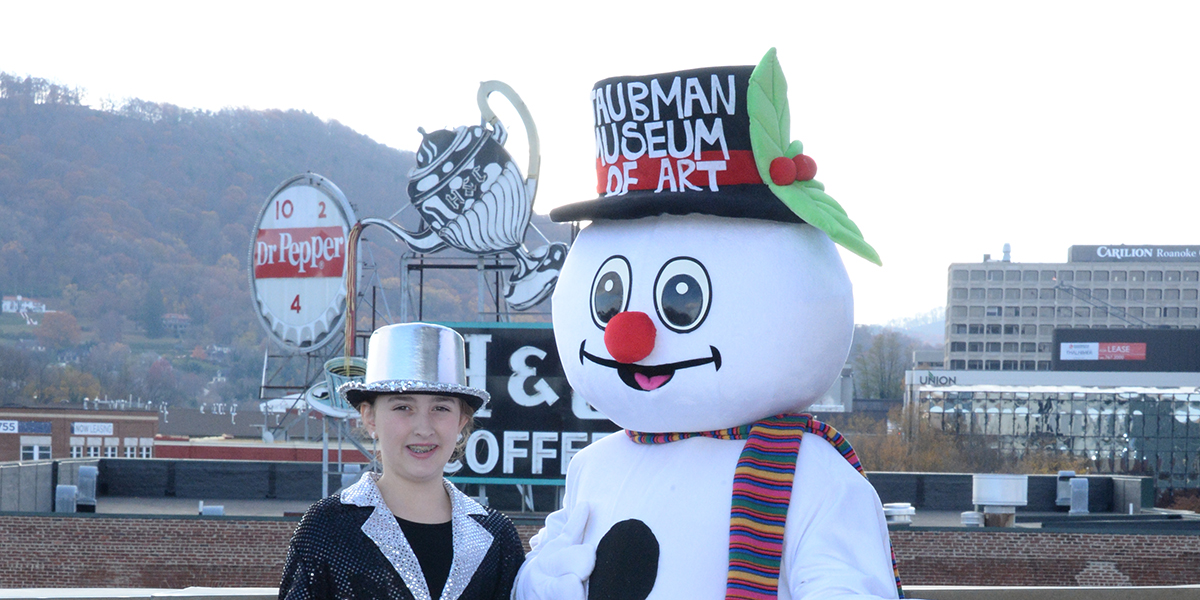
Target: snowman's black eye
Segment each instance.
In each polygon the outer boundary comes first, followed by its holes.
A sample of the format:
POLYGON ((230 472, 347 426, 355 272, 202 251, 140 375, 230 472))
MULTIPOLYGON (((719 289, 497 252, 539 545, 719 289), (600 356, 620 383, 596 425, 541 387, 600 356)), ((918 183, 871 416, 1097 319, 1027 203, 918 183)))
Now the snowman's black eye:
POLYGON ((631 269, 627 259, 619 255, 608 258, 598 270, 592 285, 591 304, 591 311, 594 322, 600 329, 604 329, 609 321, 617 314, 623 311, 627 308, 630 296, 631 278, 631 269))
POLYGON ((678 257, 667 262, 660 271, 656 279, 654 299, 657 312, 663 324, 674 332, 686 333, 699 327, 707 315, 711 301, 711 285, 707 272, 702 264, 692 258, 678 257))

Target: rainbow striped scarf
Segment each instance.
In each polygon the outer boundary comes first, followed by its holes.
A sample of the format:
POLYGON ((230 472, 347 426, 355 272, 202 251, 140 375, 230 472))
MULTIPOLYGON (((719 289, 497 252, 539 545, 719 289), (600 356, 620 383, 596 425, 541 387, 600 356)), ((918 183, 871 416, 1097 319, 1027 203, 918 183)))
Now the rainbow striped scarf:
MULTIPOLYGON (((743 426, 713 431, 684 433, 644 433, 625 431, 632 441, 643 444, 668 443, 694 437, 707 437, 728 440, 747 440, 734 471, 726 600, 759 600, 777 598, 786 519, 801 439, 805 432, 822 436, 861 474, 866 475, 849 441, 832 427, 806 414, 783 414, 743 426)), ((892 562, 899 598, 904 598, 894 552, 892 562)))

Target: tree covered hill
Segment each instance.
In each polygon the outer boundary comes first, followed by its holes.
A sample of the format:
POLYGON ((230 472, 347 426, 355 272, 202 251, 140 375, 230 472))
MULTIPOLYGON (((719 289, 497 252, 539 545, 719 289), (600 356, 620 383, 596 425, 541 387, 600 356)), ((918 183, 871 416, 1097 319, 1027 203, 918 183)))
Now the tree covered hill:
MULTIPOLYGON (((286 178, 309 170, 338 183, 361 217, 390 215, 407 203, 404 188, 414 155, 389 148, 334 121, 326 122, 304 111, 228 109, 213 113, 140 100, 99 111, 80 104, 80 92, 33 78, 19 79, 0 73, 0 293, 42 298, 86 321, 102 322, 101 341, 120 341, 123 331, 136 327, 154 334, 163 313, 188 314, 198 342, 228 344, 249 332, 258 337, 247 284, 246 266, 254 221, 268 194, 286 178)), ((394 257, 376 256, 383 263, 394 257)))

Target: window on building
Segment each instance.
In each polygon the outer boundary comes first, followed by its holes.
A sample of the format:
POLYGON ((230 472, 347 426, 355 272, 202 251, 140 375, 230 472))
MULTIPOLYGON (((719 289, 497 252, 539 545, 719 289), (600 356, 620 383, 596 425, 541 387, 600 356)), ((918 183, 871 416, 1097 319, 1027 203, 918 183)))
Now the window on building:
POLYGON ((1159 289, 1146 289, 1146 301, 1159 301, 1163 299, 1163 290, 1159 289))
POLYGON ((1037 361, 1037 371, 1051 371, 1051 361, 1037 361))
POLYGON ((1055 289, 1051 288, 1044 288, 1039 291, 1039 295, 1040 299, 1053 300, 1055 297, 1055 289))
POLYGON ((1041 306, 1039 309, 1039 313, 1041 320, 1052 320, 1055 314, 1055 308, 1052 306, 1041 306))
POLYGON ((989 270, 987 275, 988 277, 988 281, 999 282, 1004 281, 1004 272, 1000 270, 989 270))
POLYGON ((1123 282, 1127 281, 1128 277, 1126 271, 1112 271, 1112 281, 1117 282, 1123 282))
POLYGON ((1034 342, 1022 342, 1020 346, 1020 351, 1024 353, 1035 353, 1037 349, 1037 344, 1034 342))
POLYGON ((1003 351, 1007 353, 1012 351, 1013 353, 1018 352, 1019 343, 1015 342, 1005 342, 1003 345, 1003 351))
POLYGON ((1143 301, 1145 298, 1145 290, 1141 289, 1132 289, 1128 291, 1128 299, 1132 301, 1143 301))
POLYGON ((1005 281, 1021 281, 1021 272, 1016 270, 1009 270, 1005 272, 1005 281))
POLYGON ((1180 290, 1176 289, 1167 289, 1163 291, 1163 299, 1169 301, 1176 301, 1180 299, 1180 290))
POLYGON ((967 324, 957 323, 952 325, 952 333, 957 334, 967 334, 967 324))
POLYGON ((1026 270, 1022 272, 1022 280, 1028 282, 1034 282, 1038 281, 1038 272, 1035 270, 1026 270))
POLYGON ((966 360, 950 360, 950 370, 965 370, 966 366, 966 360))
POLYGON ((1001 352, 1001 343, 997 342, 986 342, 986 352, 1001 352))
POLYGON ((1003 333, 1006 335, 1019 335, 1020 326, 1016 325, 1003 325, 1003 333))
POLYGON ((140 458, 148 459, 152 457, 152 446, 145 445, 139 447, 140 458))
POLYGON ((983 270, 972 270, 970 273, 970 281, 984 281, 986 278, 986 272, 983 270))
POLYGON ((1005 290, 1005 296, 1004 296, 1006 300, 1019 300, 1021 297, 1021 290, 1018 288, 1009 288, 1005 290))
POLYGON ((1169 270, 1164 273, 1165 277, 1165 281, 1172 282, 1177 282, 1181 280, 1181 275, 1180 271, 1169 270))
POLYGON ((1075 317, 1082 318, 1090 318, 1091 314, 1091 311, 1089 307, 1076 307, 1074 310, 1075 317))
POLYGON ((1185 289, 1181 291, 1181 298, 1184 300, 1196 300, 1199 290, 1195 289, 1185 289))
POLYGON ((981 300, 985 299, 986 295, 986 288, 969 288, 969 298, 972 300, 981 300))
POLYGON ((963 306, 953 306, 950 310, 951 316, 955 318, 966 318, 968 313, 967 307, 963 306))
POLYGON ((950 352, 966 352, 966 342, 957 341, 950 343, 950 352))
POLYGON ((995 371, 1000 370, 1001 364, 999 360, 987 360, 984 364, 984 370, 995 371))
POLYGON ((1194 282, 1200 280, 1200 272, 1196 271, 1183 271, 1182 274, 1182 280, 1194 282))
POLYGON ((124 458, 136 458, 136 452, 137 448, 134 446, 124 446, 124 458))
POLYGON ((983 364, 981 360, 976 359, 974 360, 967 360, 967 370, 982 370, 983 364))
POLYGON ((1193 319, 1197 318, 1198 313, 1198 309, 1195 307, 1182 307, 1180 313, 1182 318, 1186 318, 1193 319))
POLYGON ((1017 370, 1017 365, 1018 365, 1017 361, 1013 360, 1003 360, 1002 363, 1002 370, 1009 371, 1013 371, 1017 370))
POLYGON ((997 317, 1001 316, 1002 312, 1001 307, 997 306, 987 306, 986 309, 986 316, 991 317, 997 317))
POLYGON ((1030 306, 1021 307, 1021 315, 1025 317, 1036 317, 1038 313, 1037 307, 1030 306))
POLYGON ((1057 317, 1061 319, 1068 319, 1072 317, 1073 312, 1070 307, 1057 307, 1057 317))
POLYGON ((970 306, 968 313, 970 318, 983 318, 984 314, 984 306, 970 306))
POLYGON ((952 288, 951 297, 952 299, 959 300, 968 299, 968 292, 967 288, 959 288, 955 287, 957 288, 952 288))
POLYGON ((1034 300, 1038 299, 1038 290, 1035 288, 1026 288, 1022 290, 1021 298, 1027 300, 1034 300))
POLYGON ((1105 307, 1094 307, 1093 310, 1093 317, 1098 319, 1103 318, 1107 318, 1108 314, 1108 309, 1105 307))
POLYGON ((969 276, 966 270, 959 269, 951 270, 951 281, 967 281, 969 276))
POLYGON ((116 458, 118 455, 118 447, 114 446, 104 446, 104 458, 116 458))
POLYGON ((1003 314, 1007 317, 1017 317, 1021 316, 1020 308, 1012 306, 1005 306, 1003 314))
POLYGON ((1022 325, 1020 331, 1020 335, 1032 337, 1037 335, 1037 326, 1033 325, 1022 325))
POLYGON ((1002 331, 1001 325, 997 324, 987 324, 986 327, 986 335, 1000 335, 1002 331))
POLYGON ((1069 282, 1074 280, 1074 272, 1069 270, 1058 271, 1058 281, 1065 281, 1069 282))
POLYGON ((1145 282, 1145 275, 1144 271, 1138 270, 1129 271, 1129 282, 1145 282))
POLYGON ((1003 289, 999 288, 992 288, 988 289, 987 298, 989 300, 1003 300, 1003 289))
POLYGON ((968 352, 983 352, 983 342, 968 342, 968 352))
POLYGON ((1152 270, 1146 272, 1146 281, 1152 281, 1159 282, 1163 281, 1163 271, 1152 270))
POLYGON ((21 445, 21 460, 25 461, 30 460, 45 460, 51 458, 50 449, 50 445, 32 444, 34 445, 21 445))
POLYGON ((1139 318, 1144 316, 1144 310, 1140 307, 1133 307, 1128 309, 1128 315, 1135 317, 1139 317, 1139 318))
POLYGON ((1109 271, 1093 271, 1093 280, 1096 282, 1108 282, 1110 278, 1109 277, 1109 271))
POLYGON ((1179 307, 1167 307, 1163 309, 1163 316, 1167 318, 1179 318, 1180 312, 1179 307))
POLYGON ((100 458, 100 446, 87 446, 87 458, 100 458))
POLYGON ((1109 295, 1109 290, 1105 289, 1097 289, 1093 291, 1093 297, 1097 299, 1103 300, 1107 300, 1109 295))
POLYGON ((984 324, 968 324, 968 334, 984 334, 984 324))
POLYGON ((1111 289, 1111 300, 1118 300, 1122 301, 1126 299, 1127 293, 1125 289, 1111 289))
POLYGON ((1043 282, 1051 282, 1055 280, 1057 276, 1055 271, 1051 270, 1042 270, 1040 276, 1040 280, 1043 282))
POLYGON ((1052 342, 1039 342, 1037 345, 1037 352, 1042 353, 1050 353, 1052 350, 1052 342))
POLYGON ((1036 369, 1036 361, 1020 361, 1020 370, 1025 371, 1032 371, 1036 369))
POLYGON ((1147 307, 1145 310, 1145 316, 1148 318, 1157 318, 1161 317, 1161 307, 1147 307))
POLYGON ((1092 271, 1081 270, 1075 272, 1075 281, 1092 281, 1092 271))
POLYGON ((70 458, 82 458, 84 455, 84 446, 70 446, 70 458))

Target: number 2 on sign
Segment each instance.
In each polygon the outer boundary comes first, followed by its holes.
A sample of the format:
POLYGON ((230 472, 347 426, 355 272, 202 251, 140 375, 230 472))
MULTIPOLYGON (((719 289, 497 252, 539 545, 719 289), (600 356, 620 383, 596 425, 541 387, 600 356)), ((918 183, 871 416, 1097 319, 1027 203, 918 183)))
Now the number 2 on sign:
POLYGON ((290 309, 298 313, 301 311, 300 298, 297 294, 291 304, 290 309))

